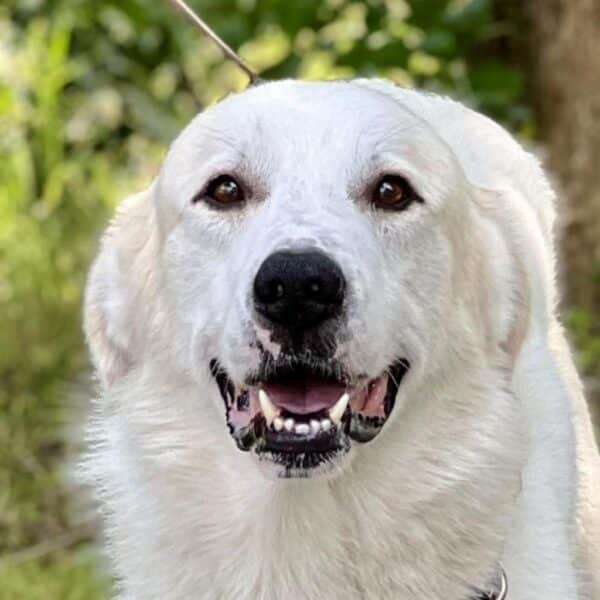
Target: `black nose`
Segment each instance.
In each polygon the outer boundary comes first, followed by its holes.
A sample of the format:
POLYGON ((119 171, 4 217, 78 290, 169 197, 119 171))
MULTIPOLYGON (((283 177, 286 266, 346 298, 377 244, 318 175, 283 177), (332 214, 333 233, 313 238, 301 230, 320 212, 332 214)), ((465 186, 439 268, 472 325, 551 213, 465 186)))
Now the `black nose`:
POLYGON ((305 330, 316 326, 340 313, 344 298, 345 282, 341 269, 332 259, 319 251, 280 251, 269 256, 262 264, 254 280, 254 299, 256 311, 268 320, 296 332, 305 330))

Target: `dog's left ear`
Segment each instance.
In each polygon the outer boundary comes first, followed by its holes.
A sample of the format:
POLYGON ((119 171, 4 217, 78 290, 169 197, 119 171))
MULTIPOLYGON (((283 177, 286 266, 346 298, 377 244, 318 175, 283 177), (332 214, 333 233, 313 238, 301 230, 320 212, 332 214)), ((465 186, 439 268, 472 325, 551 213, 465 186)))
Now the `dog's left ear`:
POLYGON ((85 295, 84 318, 84 327, 93 362, 101 384, 106 388, 125 375, 140 359, 146 336, 157 308, 156 304, 159 300, 157 292, 157 275, 155 268, 157 263, 158 233, 156 222, 156 211, 153 200, 155 184, 145 191, 128 197, 119 204, 115 218, 103 235, 100 251, 89 274, 85 295))

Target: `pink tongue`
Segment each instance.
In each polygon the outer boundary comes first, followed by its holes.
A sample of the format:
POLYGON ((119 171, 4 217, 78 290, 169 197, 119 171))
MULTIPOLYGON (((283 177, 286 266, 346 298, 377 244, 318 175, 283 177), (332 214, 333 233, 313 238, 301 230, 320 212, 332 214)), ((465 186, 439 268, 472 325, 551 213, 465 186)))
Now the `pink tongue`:
POLYGON ((265 385, 264 389, 272 403, 278 408, 283 409, 296 414, 306 414, 330 408, 343 394, 346 388, 341 384, 327 384, 307 382, 305 385, 283 385, 273 384, 265 385))

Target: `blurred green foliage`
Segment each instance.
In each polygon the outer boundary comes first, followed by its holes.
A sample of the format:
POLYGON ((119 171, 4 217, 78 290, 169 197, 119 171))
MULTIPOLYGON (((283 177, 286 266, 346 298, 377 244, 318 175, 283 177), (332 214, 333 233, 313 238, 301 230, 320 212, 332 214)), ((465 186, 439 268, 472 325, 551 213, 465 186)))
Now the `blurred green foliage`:
POLYGON ((97 559, 96 553, 86 547, 82 547, 76 552, 58 553, 51 562, 29 560, 18 565, 10 564, 0 564, 0 580, 3 584, 0 588, 0 600, 93 600, 107 597, 106 591, 108 587, 106 577, 99 575, 95 566, 97 559))
POLYGON ((598 315, 593 315, 588 311, 581 308, 574 308, 568 311, 566 322, 572 340, 577 351, 578 365, 580 372, 583 376, 600 376, 600 324, 598 321, 598 315))
MULTIPOLYGON (((72 397, 81 397, 79 379, 86 371, 87 361, 81 334, 81 295, 84 278, 101 230, 120 197, 145 187, 153 177, 168 142, 196 111, 246 84, 244 75, 164 3, 139 0, 5 0, 0 7, 0 351, 0 552, 10 559, 11 553, 53 537, 69 527, 59 466, 65 451, 72 397)), ((299 77, 313 79, 381 75, 398 83, 453 93, 524 135, 532 135, 530 112, 523 98, 523 75, 502 61, 501 40, 511 33, 511 24, 496 20, 489 0, 379 0, 359 1, 194 0, 190 2, 214 27, 265 78, 299 77)), ((16 566, 0 557, 1 598, 56 599, 102 597, 100 580, 93 573, 93 562, 78 549, 16 566)), ((581 315, 576 318, 578 331, 587 331, 581 315)), ((598 351, 596 337, 591 342, 596 358, 598 351)))

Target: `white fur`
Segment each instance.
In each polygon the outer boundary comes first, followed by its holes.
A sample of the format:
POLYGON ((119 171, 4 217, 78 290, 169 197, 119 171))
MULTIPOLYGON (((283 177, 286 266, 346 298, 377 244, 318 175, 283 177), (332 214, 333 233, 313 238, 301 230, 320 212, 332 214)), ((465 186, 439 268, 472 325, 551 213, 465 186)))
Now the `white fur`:
POLYGON ((600 465, 581 388, 557 318, 552 232, 553 194, 536 160, 493 122, 453 101, 375 81, 308 83, 289 81, 264 84, 228 98, 194 119, 172 146, 157 179, 147 191, 125 200, 107 233, 89 279, 86 298, 86 332, 101 386, 89 427, 90 446, 84 468, 101 501, 112 563, 121 600, 228 599, 468 599, 470 586, 483 586, 502 561, 508 575, 510 600, 600 599, 600 465), (375 377, 399 355, 409 359, 412 367, 399 388, 396 406, 382 433, 370 444, 356 444, 334 474, 305 480, 275 480, 264 477, 253 455, 239 452, 227 432, 222 403, 207 366, 216 355, 237 383, 257 364, 256 340, 279 349, 254 322, 250 299, 253 277, 262 261, 277 248, 320 247, 341 265, 350 289, 348 337, 336 354, 351 370, 375 377), (390 172, 405 175, 425 200, 400 213, 379 213, 369 206, 363 190, 376 176, 390 172), (247 207, 225 213, 190 200, 212 176, 235 171, 253 188, 247 207))

